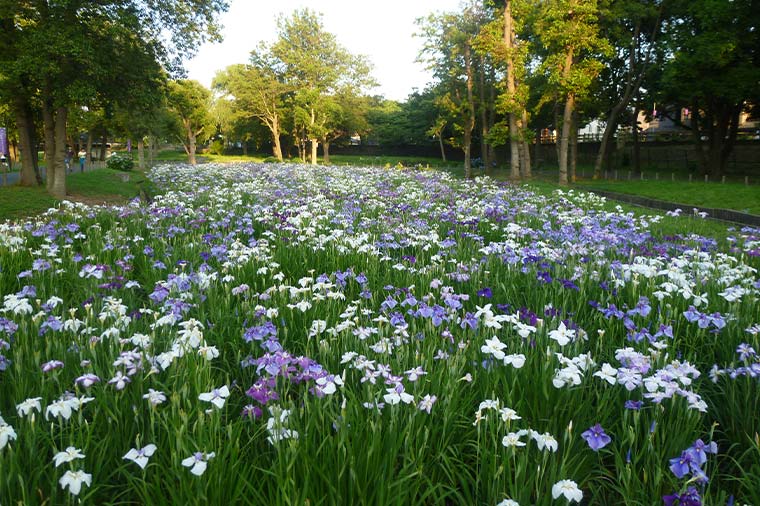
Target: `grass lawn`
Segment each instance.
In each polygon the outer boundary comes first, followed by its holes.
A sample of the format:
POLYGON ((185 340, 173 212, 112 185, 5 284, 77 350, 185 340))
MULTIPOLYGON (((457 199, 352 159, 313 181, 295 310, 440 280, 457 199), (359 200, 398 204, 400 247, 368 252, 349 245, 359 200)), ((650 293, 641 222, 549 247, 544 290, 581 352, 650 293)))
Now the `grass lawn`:
MULTIPOLYGON (((330 156, 331 161, 330 165, 341 166, 367 166, 382 167, 387 165, 394 166, 400 163, 406 167, 419 165, 437 168, 445 167, 452 168, 462 166, 462 162, 455 161, 443 162, 440 158, 430 157, 392 155, 374 156, 344 155, 335 154, 330 156)), ((197 156, 199 163, 208 162, 222 163, 229 162, 261 162, 267 158, 271 158, 271 154, 263 153, 251 154, 247 156, 239 155, 216 155, 209 153, 199 153, 197 156)), ((187 155, 182 151, 163 150, 153 160, 160 162, 172 161, 181 162, 187 162, 187 155)), ((299 158, 285 158, 284 162, 301 163, 299 158)), ((319 164, 324 164, 321 156, 318 160, 319 164)))
POLYGON ((760 186, 731 183, 712 183, 694 182, 690 183, 665 181, 593 181, 589 180, 576 183, 576 187, 586 189, 596 189, 644 196, 660 200, 679 203, 688 205, 737 210, 754 214, 760 214, 760 186))
POLYGON ((331 164, 339 166, 347 165, 356 166, 395 166, 400 163, 406 167, 419 165, 440 168, 448 167, 449 168, 462 166, 462 162, 454 161, 443 162, 440 158, 412 156, 399 156, 395 155, 373 156, 343 155, 330 155, 331 164))
MULTIPOLYGON (((247 156, 241 155, 217 155, 209 153, 197 153, 196 158, 199 163, 209 162, 220 163, 243 162, 261 162, 268 156, 264 154, 254 153, 247 156)), ((158 153, 154 158, 154 162, 176 162, 187 163, 187 156, 184 151, 164 150, 158 153)))
POLYGON ((57 200, 48 194, 43 187, 1 186, 0 189, 0 221, 33 215, 44 211, 51 207, 55 206, 57 200))
MULTIPOLYGON (((139 171, 135 171, 128 173, 107 169, 101 169, 90 172, 69 174, 67 178, 68 199, 82 201, 93 204, 98 203, 120 203, 139 195, 141 186, 146 180, 144 173, 139 171), (128 181, 122 180, 128 175, 128 181)), ((44 187, 37 187, 5 186, 0 188, 0 221, 8 218, 12 219, 37 214, 55 206, 58 201, 47 193, 44 187)))

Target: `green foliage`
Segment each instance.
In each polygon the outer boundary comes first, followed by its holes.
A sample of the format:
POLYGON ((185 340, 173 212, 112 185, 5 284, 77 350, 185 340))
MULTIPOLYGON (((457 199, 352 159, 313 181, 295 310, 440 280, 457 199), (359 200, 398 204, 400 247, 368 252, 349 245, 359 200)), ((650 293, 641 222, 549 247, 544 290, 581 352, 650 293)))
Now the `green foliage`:
POLYGON ((216 155, 220 155, 224 154, 225 146, 223 140, 219 139, 215 139, 209 144, 208 151, 212 154, 216 155))
POLYGON ((108 169, 123 171, 127 172, 133 170, 134 166, 134 161, 131 154, 125 153, 115 153, 107 159, 106 165, 108 169))

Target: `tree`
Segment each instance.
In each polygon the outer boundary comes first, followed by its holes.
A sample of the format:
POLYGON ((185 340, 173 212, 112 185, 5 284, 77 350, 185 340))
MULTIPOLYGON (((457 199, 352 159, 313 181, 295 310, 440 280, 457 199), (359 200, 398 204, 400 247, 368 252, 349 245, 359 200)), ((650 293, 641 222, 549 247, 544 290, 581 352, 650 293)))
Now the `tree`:
POLYGON ((239 117, 256 118, 266 125, 271 134, 273 154, 279 161, 283 160, 280 138, 285 95, 291 90, 291 86, 286 83, 283 67, 276 62, 266 46, 262 45, 251 53, 251 63, 247 65, 233 65, 216 75, 212 87, 225 93, 234 100, 234 112, 239 117))
MULTIPOLYGON (((678 13, 667 25, 665 30, 669 52, 672 56, 665 64, 660 85, 660 97, 679 111, 687 107, 691 118, 681 122, 691 129, 701 171, 719 179, 724 173, 737 136, 740 114, 748 107, 746 101, 760 97, 760 10, 756 2, 751 0, 720 1, 716 0, 684 1, 678 0, 674 3, 678 13)), ((681 120, 677 115, 672 119, 681 120)))
POLYGON ((318 143, 324 139, 329 130, 328 122, 334 111, 334 101, 327 98, 346 88, 357 90, 373 85, 369 64, 363 56, 353 55, 339 44, 334 35, 324 30, 320 17, 309 10, 295 10, 290 17, 281 16, 277 21, 278 37, 274 44, 269 48, 270 62, 278 68, 282 68, 284 79, 294 90, 290 97, 295 133, 311 143, 311 163, 316 164, 318 143))
POLYGON ((585 96, 601 70, 601 64, 597 56, 608 52, 609 44, 599 35, 598 20, 599 10, 597 0, 549 0, 542 3, 540 15, 536 29, 540 38, 549 51, 549 55, 543 63, 543 67, 549 75, 549 82, 564 102, 559 144, 559 184, 568 185, 568 161, 573 115, 576 105, 576 101, 585 96))
POLYGON ((24 153, 23 182, 33 172, 36 146, 32 135, 34 120, 33 107, 38 104, 42 114, 45 144, 47 187, 51 194, 62 198, 66 193, 65 164, 67 121, 71 108, 97 104, 99 96, 115 96, 114 90, 127 90, 146 81, 146 77, 154 75, 160 64, 171 70, 176 70, 179 59, 193 52, 197 45, 208 37, 219 38, 214 17, 227 6, 226 0, 107 0, 95 2, 79 0, 62 0, 54 2, 39 0, 0 0, 0 24, 6 44, 0 59, 5 78, 0 83, 0 95, 14 99, 20 139, 29 153, 24 153))
POLYGON ((169 83, 168 100, 169 109, 173 111, 179 124, 179 135, 177 136, 182 143, 188 158, 188 163, 196 165, 196 156, 197 144, 199 140, 212 134, 213 119, 210 114, 211 98, 211 92, 200 83, 193 80, 177 80, 169 83))
POLYGON ((416 20, 422 31, 421 36, 427 39, 419 58, 432 70, 442 94, 438 97, 437 104, 451 120, 452 131, 456 134, 448 140, 453 145, 461 148, 464 152, 465 177, 472 178, 471 150, 472 136, 476 121, 475 76, 483 70, 477 66, 480 62, 474 55, 475 39, 485 22, 485 14, 476 3, 470 3, 462 13, 434 14, 425 19, 416 20))
POLYGON ((508 139, 510 146, 510 179, 531 178, 531 159, 529 146, 533 136, 529 129, 527 106, 529 94, 528 82, 529 40, 525 35, 536 7, 528 0, 510 0, 502 2, 493 2, 498 11, 493 12, 494 19, 483 27, 476 41, 477 51, 488 58, 485 68, 490 70, 492 80, 498 75, 503 77, 499 83, 491 86, 489 91, 492 95, 498 86, 499 94, 494 99, 486 100, 484 95, 481 103, 491 103, 492 115, 490 121, 481 111, 481 122, 488 127, 483 129, 483 135, 492 146, 503 145, 508 139), (506 116, 506 122, 495 127, 495 112, 506 116))
MULTIPOLYGON (((665 3, 660 0, 628 0, 623 2, 613 2, 606 14, 602 27, 606 37, 614 48, 610 58, 605 62, 605 68, 602 73, 603 87, 607 93, 599 94, 609 96, 605 127, 594 167, 594 179, 601 177, 602 168, 609 153, 609 146, 618 127, 620 116, 639 93, 643 82, 649 68, 661 28, 665 3)), ((636 110, 631 121, 636 122, 636 110)))

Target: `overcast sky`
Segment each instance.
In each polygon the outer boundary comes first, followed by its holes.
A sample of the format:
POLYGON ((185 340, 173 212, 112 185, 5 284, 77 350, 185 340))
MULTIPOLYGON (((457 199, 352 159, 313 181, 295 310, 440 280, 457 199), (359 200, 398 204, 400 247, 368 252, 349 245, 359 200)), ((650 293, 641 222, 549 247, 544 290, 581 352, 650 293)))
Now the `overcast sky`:
POLYGON ((224 40, 221 44, 206 44, 200 48, 196 57, 186 63, 189 77, 209 86, 216 72, 231 64, 247 62, 250 51, 261 41, 272 42, 276 37, 276 17, 283 12, 287 17, 296 9, 308 8, 322 14, 325 29, 336 35, 339 43, 354 53, 366 55, 374 66, 373 75, 381 85, 371 93, 381 94, 390 99, 404 100, 414 88, 422 89, 431 79, 423 65, 415 62, 423 40, 413 36, 416 30, 415 19, 436 12, 458 10, 460 0, 312 0, 308 2, 301 0, 230 0, 230 10, 221 16, 224 40))

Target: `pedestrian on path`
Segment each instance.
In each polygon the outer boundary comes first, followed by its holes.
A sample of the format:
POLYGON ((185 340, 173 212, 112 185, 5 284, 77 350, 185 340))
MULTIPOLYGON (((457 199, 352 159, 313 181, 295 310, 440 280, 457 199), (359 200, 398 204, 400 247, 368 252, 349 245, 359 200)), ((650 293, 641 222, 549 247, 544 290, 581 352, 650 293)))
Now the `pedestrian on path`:
POLYGON ((80 166, 80 171, 84 173, 84 168, 87 155, 86 151, 83 149, 81 149, 78 154, 79 158, 80 166))

